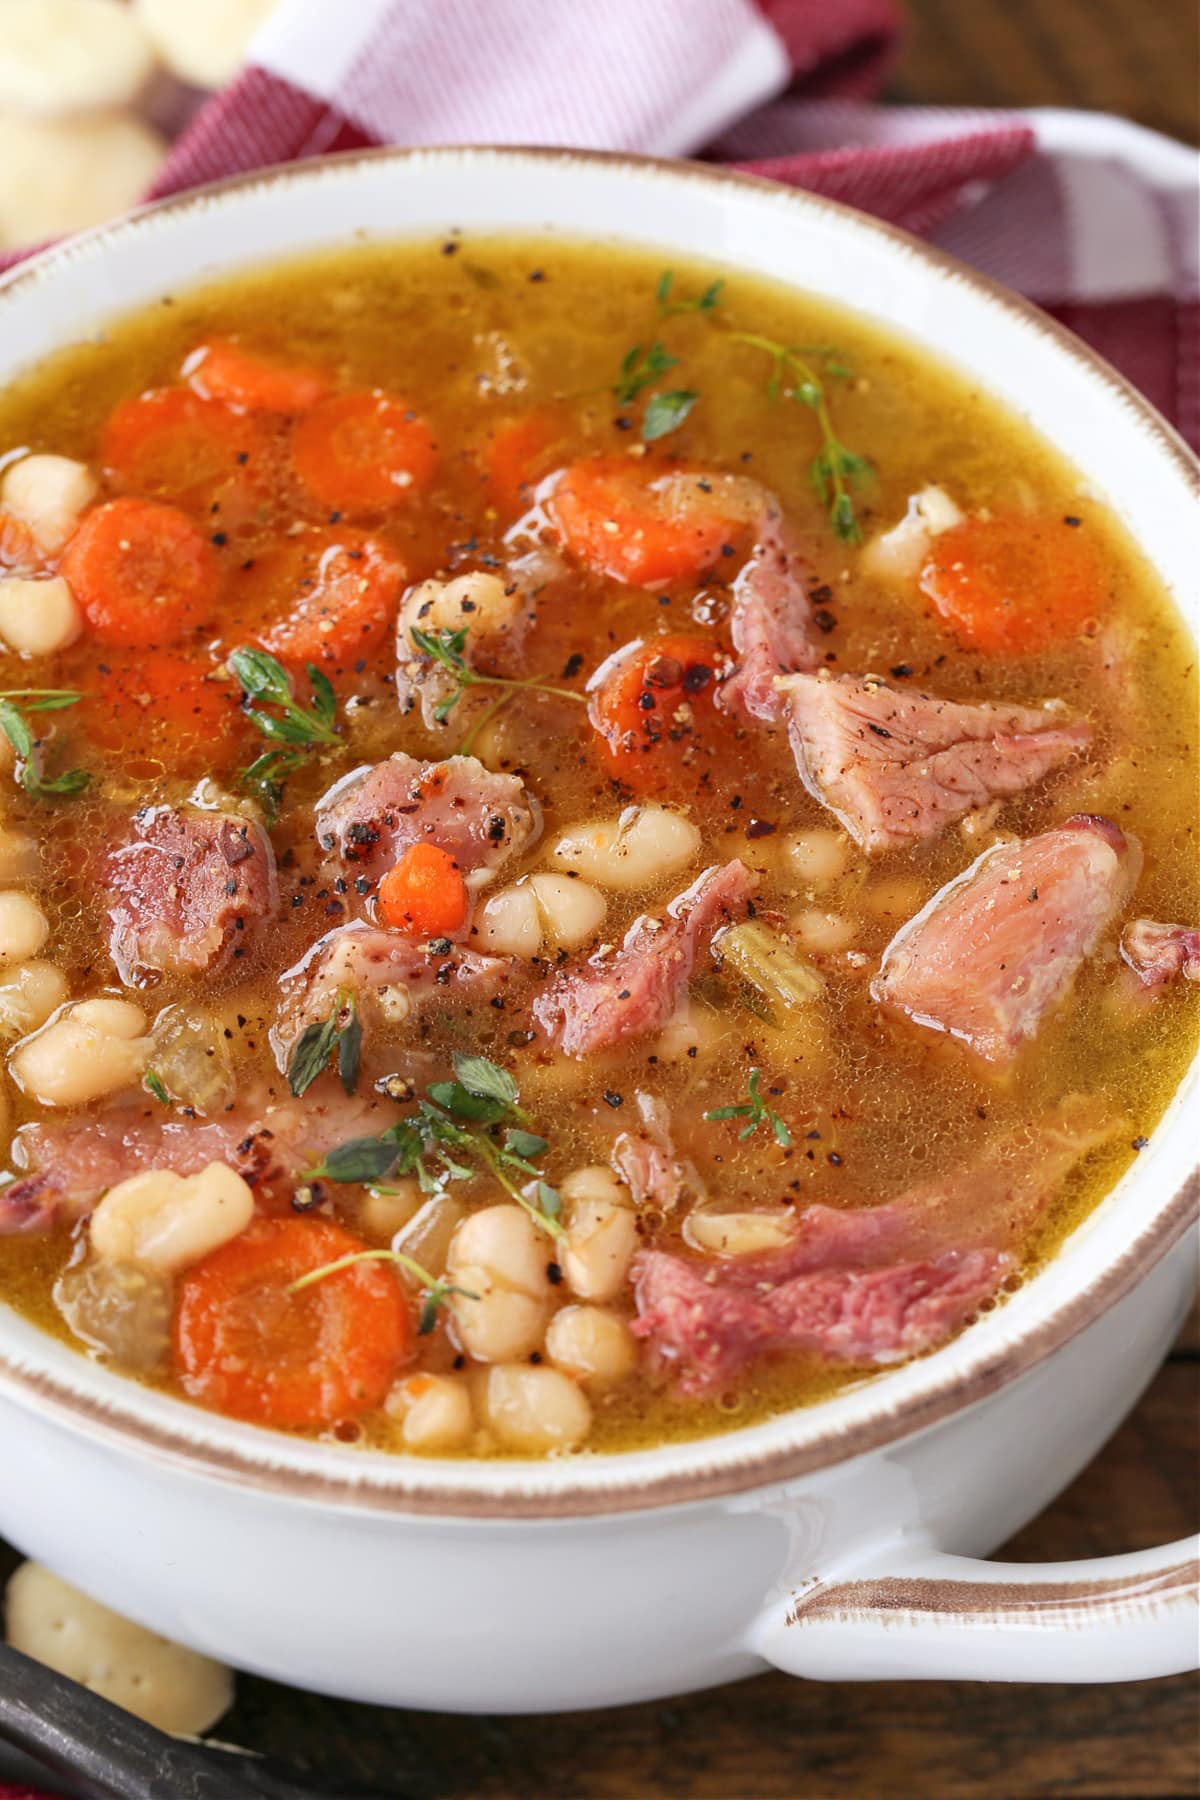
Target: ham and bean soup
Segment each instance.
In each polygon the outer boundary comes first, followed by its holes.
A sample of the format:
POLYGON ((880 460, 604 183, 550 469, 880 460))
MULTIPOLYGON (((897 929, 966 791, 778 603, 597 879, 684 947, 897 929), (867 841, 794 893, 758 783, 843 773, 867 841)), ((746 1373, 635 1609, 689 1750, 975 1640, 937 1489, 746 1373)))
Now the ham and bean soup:
POLYGON ((8 1177, 0 1192, 0 1292, 42 1326, 130 1376, 240 1420, 413 1454, 524 1455, 632 1448, 760 1420, 939 1346, 1014 1289, 1143 1149, 1192 1052, 1197 1030, 1196 664, 1178 617, 1100 499, 1021 424, 947 368, 840 312, 733 274, 563 243, 472 243, 359 250, 168 299, 17 383, 0 401, 1 991, 8 1177))

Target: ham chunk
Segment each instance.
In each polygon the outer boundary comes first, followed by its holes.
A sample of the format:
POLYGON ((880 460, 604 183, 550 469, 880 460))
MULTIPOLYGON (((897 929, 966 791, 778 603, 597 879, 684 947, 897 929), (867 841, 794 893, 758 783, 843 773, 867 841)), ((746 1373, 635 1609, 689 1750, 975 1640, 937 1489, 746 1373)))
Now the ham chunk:
POLYGON ((338 784, 319 802, 315 829, 320 846, 369 877, 378 878, 414 843, 429 842, 449 853, 466 874, 489 880, 509 858, 535 842, 541 830, 540 810, 516 776, 492 773, 474 757, 454 756, 442 762, 425 762, 398 752, 384 762, 359 770, 338 784))
POLYGON ((532 1013, 544 1032, 568 1055, 579 1057, 661 1029, 669 1020, 692 973, 698 951, 720 925, 745 913, 753 887, 753 876, 739 860, 706 870, 692 886, 670 903, 663 918, 640 917, 633 925, 616 955, 593 957, 586 969, 565 970, 535 1002, 532 1013))
POLYGON ((770 1350, 799 1350, 838 1362, 875 1366, 928 1350, 958 1329, 998 1290, 1015 1267, 1014 1252, 1072 1167, 1122 1126, 1089 1097, 1074 1097, 1043 1123, 1015 1131, 990 1147, 984 1156, 944 1177, 917 1184, 889 1203, 858 1209, 812 1205, 798 1213, 792 1243, 763 1255, 699 1259, 651 1249, 638 1255, 632 1270, 639 1316, 632 1330, 647 1342, 652 1365, 674 1377, 684 1394, 707 1395, 727 1384, 745 1365, 770 1350))
POLYGON ((355 922, 338 927, 321 937, 303 959, 280 978, 282 1000, 271 1038, 280 1068, 285 1070, 292 1046, 308 1024, 326 1019, 341 996, 354 996, 364 1026, 401 1026, 433 997, 476 996, 481 1002, 492 999, 511 977, 511 960, 457 948, 442 952, 402 934, 355 922))
POLYGON ((640 1121, 636 1128, 622 1131, 614 1141, 611 1157, 613 1170, 629 1190, 636 1208, 650 1207, 663 1214, 671 1213, 684 1198, 703 1198, 704 1185, 692 1162, 676 1152, 669 1115, 664 1101, 640 1090, 634 1097, 640 1121))
POLYGON ((779 718, 783 701, 776 685, 777 678, 799 671, 812 671, 821 659, 810 638, 811 610, 806 589, 812 578, 811 567, 782 521, 777 505, 771 503, 760 518, 752 553, 734 583, 730 630, 740 663, 719 689, 718 703, 723 709, 771 724, 779 718))
POLYGON ((1120 946, 1122 958, 1134 972, 1144 987, 1151 988, 1164 984, 1180 976, 1189 981, 1200 981, 1200 929, 1141 918, 1133 921, 1124 928, 1120 946))
POLYGON ((995 1067, 1004 1067, 1036 1033, 1045 1014, 1065 996, 1081 964, 1093 951, 1125 903, 1140 871, 1141 849, 1110 820, 1078 814, 1060 826, 1025 841, 994 846, 945 887, 892 938, 870 990, 875 1000, 901 1010, 918 1025, 954 1036, 995 1067))
POLYGON ((215 1119, 201 1121, 150 1116, 144 1107, 126 1105, 76 1120, 51 1120, 23 1126, 14 1142, 14 1155, 27 1172, 0 1194, 0 1237, 10 1230, 46 1227, 61 1215, 78 1216, 88 1211, 106 1190, 132 1175, 161 1168, 182 1176, 194 1176, 214 1161, 227 1164, 256 1189, 287 1181, 347 1138, 379 1132, 395 1120, 395 1109, 379 1099, 347 1099, 335 1085, 320 1098, 315 1088, 301 1100, 248 1100, 215 1119), (8 1216, 23 1207, 27 1214, 25 1225, 8 1223, 8 1216))
POLYGON ((799 674, 782 683, 790 739, 799 774, 810 794, 833 812, 859 845, 871 853, 926 840, 988 801, 1020 792, 1078 755, 1090 740, 1090 728, 1085 721, 1068 721, 1060 708, 960 703, 893 689, 874 677, 799 674))
POLYGON ((131 838, 107 859, 111 957, 124 983, 137 984, 154 974, 201 976, 248 942, 257 928, 274 916, 277 905, 275 862, 269 838, 259 827, 238 814, 163 806, 143 809, 133 816, 131 838))
POLYGON ((679 1392, 698 1397, 718 1392, 747 1364, 772 1348, 817 1353, 826 1360, 866 1366, 885 1365, 925 1351, 955 1333, 999 1286, 1010 1266, 1008 1258, 985 1251, 948 1252, 935 1260, 863 1270, 832 1270, 794 1277, 762 1292, 709 1283, 702 1265, 658 1250, 641 1253, 634 1266, 639 1316, 632 1330, 652 1342, 656 1360, 677 1370, 679 1392))

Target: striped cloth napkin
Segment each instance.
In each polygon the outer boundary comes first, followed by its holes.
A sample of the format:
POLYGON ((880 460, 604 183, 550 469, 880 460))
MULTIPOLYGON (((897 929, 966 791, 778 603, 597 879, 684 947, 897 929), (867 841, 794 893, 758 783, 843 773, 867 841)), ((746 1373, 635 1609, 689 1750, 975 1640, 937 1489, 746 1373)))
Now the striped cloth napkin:
POLYGON ((1197 159, 1180 145, 1101 115, 890 108, 871 104, 898 50, 902 19, 889 0, 522 0, 342 0, 338 5, 282 0, 255 41, 240 78, 206 105, 177 140, 153 190, 153 198, 261 165, 378 143, 478 142, 568 145, 712 159, 816 191, 923 234, 1046 307, 1108 357, 1196 444, 1200 442, 1200 320, 1197 262, 1197 159))

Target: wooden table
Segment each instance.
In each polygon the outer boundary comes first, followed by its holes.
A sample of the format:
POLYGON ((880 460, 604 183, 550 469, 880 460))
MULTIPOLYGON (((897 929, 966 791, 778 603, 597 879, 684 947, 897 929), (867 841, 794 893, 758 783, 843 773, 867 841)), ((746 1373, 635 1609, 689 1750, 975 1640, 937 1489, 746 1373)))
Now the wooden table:
MULTIPOLYGON (((310 1771, 334 1792, 413 1800, 877 1800, 1181 1800, 1198 1789, 1197 1690, 1191 1678, 1096 1688, 935 1684, 815 1684, 768 1675, 689 1699, 593 1714, 503 1719, 398 1712, 325 1700, 247 1678, 221 1735, 310 1771)), ((1114 111, 1192 142, 1198 137, 1197 8, 1191 0, 913 0, 911 41, 889 88, 895 100, 952 104, 1077 106, 1114 111)), ((1028 1561, 1102 1554, 1168 1541, 1195 1529, 1200 1509, 1195 1425, 1200 1397, 1200 1317, 1198 1312, 1139 1408, 1097 1460, 1058 1502, 1014 1541, 1005 1554, 1028 1561)))

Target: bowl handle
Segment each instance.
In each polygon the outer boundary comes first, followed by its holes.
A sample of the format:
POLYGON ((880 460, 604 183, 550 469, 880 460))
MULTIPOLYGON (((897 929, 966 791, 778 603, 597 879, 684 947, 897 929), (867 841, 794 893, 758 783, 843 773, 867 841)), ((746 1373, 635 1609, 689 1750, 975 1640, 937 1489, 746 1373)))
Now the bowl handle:
POLYGON ((947 1554, 914 1545, 896 1545, 879 1556, 870 1572, 808 1578, 763 1618, 755 1648, 771 1664, 786 1672, 816 1679, 957 1679, 1056 1682, 1104 1682, 1152 1678, 1195 1669, 1200 1661, 1200 1619, 1196 1538, 1187 1538, 1155 1549, 1098 1559, 1056 1563, 998 1563, 947 1554))

